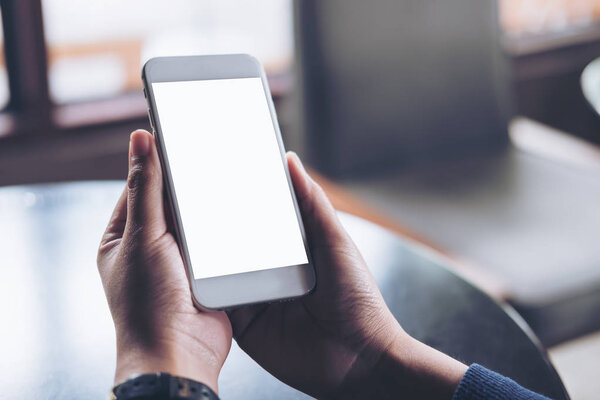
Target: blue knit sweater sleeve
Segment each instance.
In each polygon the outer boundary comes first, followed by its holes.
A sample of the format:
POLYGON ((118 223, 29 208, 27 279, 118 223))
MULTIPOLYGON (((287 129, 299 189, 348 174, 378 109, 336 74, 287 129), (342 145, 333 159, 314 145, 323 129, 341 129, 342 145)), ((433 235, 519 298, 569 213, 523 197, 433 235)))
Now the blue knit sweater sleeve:
POLYGON ((485 368, 477 364, 472 364, 465 374, 454 394, 452 400, 548 400, 548 398, 528 390, 522 387, 512 380, 485 368))

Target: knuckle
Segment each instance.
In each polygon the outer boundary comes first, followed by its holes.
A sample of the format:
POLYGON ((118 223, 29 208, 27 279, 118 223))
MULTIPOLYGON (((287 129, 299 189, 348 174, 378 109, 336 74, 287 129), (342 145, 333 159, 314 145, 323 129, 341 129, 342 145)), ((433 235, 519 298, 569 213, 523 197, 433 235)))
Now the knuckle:
POLYGON ((139 159, 138 161, 134 161, 129 171, 127 182, 128 188, 132 190, 138 190, 145 185, 148 179, 143 163, 139 159))

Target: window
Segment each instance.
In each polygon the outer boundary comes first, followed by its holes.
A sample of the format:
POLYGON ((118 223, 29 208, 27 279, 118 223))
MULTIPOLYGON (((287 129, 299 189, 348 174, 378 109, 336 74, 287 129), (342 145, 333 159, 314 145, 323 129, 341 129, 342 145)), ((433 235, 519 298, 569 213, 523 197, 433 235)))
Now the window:
POLYGON ((141 67, 149 57, 179 54, 228 53, 250 53, 258 57, 265 67, 277 105, 279 95, 284 94, 292 81, 291 68, 293 51, 292 0, 90 0, 86 1, 54 0, 16 0, 2 2, 2 21, 0 42, 5 50, 0 57, 0 129, 5 152, 10 152, 11 146, 22 146, 52 137, 52 141, 69 140, 78 134, 119 136, 123 132, 136 127, 148 127, 145 102, 141 89, 141 67))
POLYGON ((600 0, 499 0, 501 24, 507 36, 512 37, 552 33, 579 28, 589 27, 600 20, 600 0))
POLYGON ((84 100, 104 98, 139 90, 141 86, 140 73, 141 67, 146 60, 155 56, 220 53, 249 53, 258 57, 272 75, 285 70, 291 65, 293 49, 292 14, 291 0, 183 0, 158 1, 138 0, 94 0, 82 1, 60 0, 42 0, 48 60, 48 80, 50 96, 55 103, 63 104, 84 100))

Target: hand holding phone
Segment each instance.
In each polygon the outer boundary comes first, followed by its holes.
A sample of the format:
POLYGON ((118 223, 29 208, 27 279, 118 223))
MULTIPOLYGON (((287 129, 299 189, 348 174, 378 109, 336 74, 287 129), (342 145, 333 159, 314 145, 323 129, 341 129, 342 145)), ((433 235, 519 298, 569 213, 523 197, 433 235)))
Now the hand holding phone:
MULTIPOLYGON (((254 71, 232 69, 239 76, 234 79, 256 89, 245 93, 262 93, 254 103, 263 105, 276 136, 264 136, 259 148, 269 166, 257 174, 257 163, 236 165, 230 169, 242 173, 251 171, 240 184, 248 184, 226 208, 214 201, 214 208, 209 208, 230 230, 239 220, 227 220, 226 210, 243 204, 244 196, 264 192, 265 183, 279 193, 275 205, 263 196, 258 199, 278 209, 277 218, 264 225, 273 228, 273 224, 285 219, 285 254, 275 252, 275 267, 259 257, 279 238, 267 230, 268 242, 241 235, 260 248, 258 252, 238 239, 237 246, 215 245, 221 252, 245 249, 237 254, 223 254, 229 260, 249 259, 253 263, 207 264, 202 257, 212 239, 209 234, 191 258, 186 245, 183 220, 195 221, 184 216, 203 206, 189 207, 189 199, 201 202, 202 196, 190 196, 185 207, 179 207, 177 194, 189 191, 210 196, 212 168, 192 168, 200 153, 211 159, 210 150, 230 161, 240 161, 234 157, 227 158, 224 146, 211 147, 200 141, 185 142, 204 108, 171 108, 170 118, 153 119, 157 144, 147 132, 137 131, 131 137, 129 182, 116 207, 99 249, 98 265, 117 333, 117 384, 131 374, 161 371, 201 381, 217 390, 217 378, 231 344, 232 324, 238 344, 262 366, 283 381, 313 396, 337 398, 380 398, 405 396, 417 398, 449 398, 466 370, 465 366, 409 337, 388 310, 374 281, 359 252, 338 221, 335 211, 322 190, 307 174, 297 157, 284 155, 262 71, 252 59, 245 59, 254 63, 254 71), (186 122, 187 130, 167 130, 183 133, 177 146, 161 135, 163 121, 186 122), (215 309, 237 307, 227 312, 201 312, 193 307, 190 296, 199 308, 215 309), (167 226, 166 212, 171 212, 175 219, 175 237, 167 226), (182 143, 189 147, 181 153, 187 157, 167 157, 170 148, 182 151, 182 143), (301 296, 297 301, 247 305, 301 296), (300 202, 298 208, 287 172, 287 166, 300 202), (184 168, 168 164, 175 159, 184 161, 184 168), (163 182, 166 186, 169 203, 163 202, 163 182), (256 186, 251 183, 266 176, 271 177, 256 186), (190 266, 198 259, 199 272, 190 266), (315 268, 319 283, 315 288, 315 268), (306 224, 306 235, 300 214, 306 224)), ((168 91, 198 77, 198 69, 184 68, 177 72, 178 60, 166 70, 176 72, 178 80, 169 75, 152 75, 157 83, 175 83, 168 91)), ((221 99, 212 116, 235 118, 222 112, 227 102, 221 99)), ((200 70, 214 78, 222 59, 210 67, 200 70)), ((234 104, 245 96, 236 91, 226 91, 234 104)), ((155 113, 161 108, 156 93, 149 93, 155 113)), ((195 131, 195 135, 215 133, 206 127, 195 131)), ((264 208, 256 198, 247 200, 259 209, 264 208)), ((215 181, 230 183, 239 175, 231 174, 229 179, 215 181)), ((249 121, 258 114, 254 112, 240 119, 249 121)), ((227 229, 215 236, 223 238, 231 231, 227 229)), ((230 79, 222 76, 217 86, 230 79)), ((240 187, 233 185, 219 188, 223 190, 240 187)), ((240 125, 241 133, 247 132, 247 126, 240 125)), ((226 77, 233 71, 225 68, 226 77)))
MULTIPOLYGON (((387 308, 360 254, 340 224, 333 208, 322 191, 305 172, 297 158, 291 154, 288 158, 292 179, 298 194, 320 279, 320 284, 312 294, 294 302, 255 305, 230 311, 229 316, 239 345, 263 367, 283 381, 318 398, 449 398, 466 370, 464 365, 410 338, 400 327, 387 308)), ((132 135, 128 184, 116 207, 102 240, 98 255, 98 266, 115 325, 117 341, 117 365, 115 383, 119 383, 133 374, 163 372, 190 378, 207 384, 217 391, 217 378, 231 344, 231 326, 224 312, 203 313, 195 309, 190 300, 191 293, 178 247, 167 225, 163 200, 162 176, 153 140, 148 132, 138 131, 132 135)))

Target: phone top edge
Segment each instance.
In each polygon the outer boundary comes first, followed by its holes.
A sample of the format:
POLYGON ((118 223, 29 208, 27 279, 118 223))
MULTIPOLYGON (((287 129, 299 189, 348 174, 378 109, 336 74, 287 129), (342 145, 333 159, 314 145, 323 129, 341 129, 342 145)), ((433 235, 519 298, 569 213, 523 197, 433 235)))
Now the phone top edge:
POLYGON ((203 60, 212 59, 237 58, 250 60, 257 64, 261 64, 256 57, 250 54, 246 53, 225 53, 223 54, 209 54, 187 55, 167 56, 163 56, 151 57, 146 61, 145 65, 150 62, 165 61, 178 61, 176 62, 184 61, 190 59, 205 59, 203 60))
POLYGON ((264 77, 264 71, 261 64, 255 57, 248 54, 226 54, 222 55, 206 55, 155 57, 148 60, 142 68, 142 79, 150 86, 152 83, 181 81, 227 79, 259 77, 264 77))

